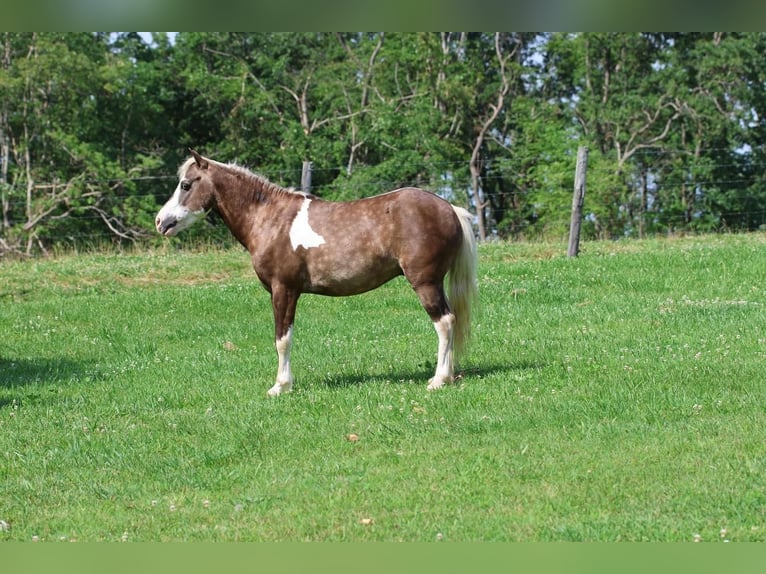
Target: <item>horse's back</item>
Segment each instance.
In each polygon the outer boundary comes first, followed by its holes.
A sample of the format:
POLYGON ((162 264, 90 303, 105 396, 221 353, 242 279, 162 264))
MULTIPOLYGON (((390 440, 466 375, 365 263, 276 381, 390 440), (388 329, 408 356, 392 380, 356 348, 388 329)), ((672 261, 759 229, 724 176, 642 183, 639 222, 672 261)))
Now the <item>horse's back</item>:
POLYGON ((447 201, 432 193, 415 187, 407 187, 368 198, 346 202, 322 202, 312 206, 316 228, 337 245, 357 249, 363 244, 363 248, 372 252, 398 257, 405 250, 412 249, 421 244, 452 243, 460 234, 460 224, 452 206, 447 201))
POLYGON ((336 204, 342 206, 352 214, 368 216, 378 224, 389 222, 406 229, 416 225, 431 224, 435 227, 442 227, 446 223, 451 223, 454 219, 454 211, 450 203, 433 193, 416 187, 405 187, 386 193, 358 200, 336 204))

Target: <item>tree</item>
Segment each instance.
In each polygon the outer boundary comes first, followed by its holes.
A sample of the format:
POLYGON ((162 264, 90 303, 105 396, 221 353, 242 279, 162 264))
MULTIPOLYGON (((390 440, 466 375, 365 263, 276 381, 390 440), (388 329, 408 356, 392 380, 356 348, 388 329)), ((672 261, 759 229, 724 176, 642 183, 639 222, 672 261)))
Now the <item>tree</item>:
POLYGON ((480 114, 475 129, 475 136, 469 162, 471 175, 471 189, 476 210, 479 235, 480 240, 486 240, 487 234, 485 220, 485 209, 489 202, 482 197, 480 181, 483 169, 482 152, 487 135, 500 115, 505 111, 507 97, 511 88, 512 78, 511 62, 519 49, 519 42, 505 43, 500 33, 494 33, 494 45, 497 62, 497 85, 494 91, 494 98, 487 102, 487 110, 484 114, 480 114))
POLYGON ((162 165, 162 144, 158 140, 163 110, 146 96, 158 79, 151 61, 159 52, 148 49, 137 35, 111 36, 107 34, 7 34, 3 36, 3 61, 0 77, 2 109, 0 113, 0 145, 3 249, 30 253, 36 248, 45 251, 54 240, 68 237, 76 242, 105 232, 118 240, 134 240, 147 234, 156 204, 152 194, 138 194, 134 178, 152 172, 162 165))
POLYGON ((192 146, 214 157, 245 164, 285 186, 300 186, 302 163, 313 163, 312 191, 329 199, 353 199, 409 185, 425 186, 453 202, 474 209, 481 238, 566 234, 576 150, 580 144, 590 147, 584 236, 613 237, 717 229, 755 229, 766 224, 766 193, 762 167, 766 158, 765 34, 761 33, 346 33, 205 33, 153 34, 150 40, 136 33, 2 33, 0 45, 0 251, 34 252, 61 241, 132 241, 152 237, 153 214, 175 184, 175 170, 192 146))

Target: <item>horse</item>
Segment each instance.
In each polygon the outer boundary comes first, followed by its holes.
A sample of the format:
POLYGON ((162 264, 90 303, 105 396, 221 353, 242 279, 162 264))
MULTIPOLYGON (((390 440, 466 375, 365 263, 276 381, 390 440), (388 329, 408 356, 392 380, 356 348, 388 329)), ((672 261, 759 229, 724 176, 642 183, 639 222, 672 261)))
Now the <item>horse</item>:
POLYGON ((437 361, 434 376, 429 379, 427 389, 434 390, 454 381, 454 362, 469 341, 472 303, 477 295, 477 253, 471 213, 428 191, 413 187, 406 187, 371 197, 341 202, 326 201, 314 195, 284 188, 241 166, 231 163, 225 164, 203 156, 190 148, 191 156, 179 167, 177 187, 158 213, 155 223, 158 233, 167 237, 175 235, 212 211, 218 214, 234 236, 249 252, 255 273, 271 297, 275 329, 275 344, 278 360, 276 382, 266 393, 272 397, 291 391, 294 381, 290 360, 297 301, 303 293, 331 296, 349 296, 371 291, 401 274, 408 280, 433 323, 438 337, 437 361), (445 279, 448 275, 448 297, 445 293, 445 279))

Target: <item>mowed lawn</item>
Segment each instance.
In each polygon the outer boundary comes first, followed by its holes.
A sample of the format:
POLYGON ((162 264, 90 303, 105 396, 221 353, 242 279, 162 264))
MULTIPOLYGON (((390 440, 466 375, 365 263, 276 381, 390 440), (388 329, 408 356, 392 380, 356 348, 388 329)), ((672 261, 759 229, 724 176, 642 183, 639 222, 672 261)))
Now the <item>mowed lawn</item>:
POLYGON ((369 294, 341 299, 304 296, 299 304, 292 361, 296 391, 274 399, 265 396, 277 373, 270 303, 241 249, 187 253, 172 248, 140 254, 89 254, 0 264, 0 540, 91 541, 248 540, 275 541, 765 541, 766 525, 766 234, 750 234, 622 242, 586 242, 578 259, 565 258, 565 244, 488 244, 480 246, 480 303, 473 326, 474 338, 456 384, 435 393, 425 390, 436 355, 436 333, 407 283, 400 278, 369 294))

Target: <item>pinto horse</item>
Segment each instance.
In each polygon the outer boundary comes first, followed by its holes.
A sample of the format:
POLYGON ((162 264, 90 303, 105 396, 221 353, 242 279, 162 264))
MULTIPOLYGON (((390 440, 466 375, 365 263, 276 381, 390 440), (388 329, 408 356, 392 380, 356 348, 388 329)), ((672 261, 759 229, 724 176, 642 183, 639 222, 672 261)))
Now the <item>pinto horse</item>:
POLYGON ((290 361, 296 305, 301 293, 344 296, 359 294, 376 288, 399 275, 406 277, 435 326, 438 337, 437 368, 428 385, 429 391, 454 381, 454 354, 462 351, 470 333, 471 303, 477 293, 476 269, 477 257, 470 213, 429 192, 409 187, 368 198, 345 202, 329 202, 312 195, 285 189, 240 166, 220 163, 190 150, 192 156, 179 167, 179 182, 173 194, 156 216, 156 228, 163 236, 173 236, 212 210, 218 213, 238 241, 249 250, 255 273, 271 296, 275 326, 278 366, 276 382, 267 392, 271 397, 290 391, 294 381, 290 361), (449 272, 449 297, 445 296, 444 281, 449 272))

